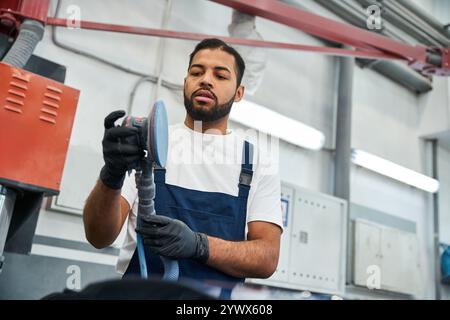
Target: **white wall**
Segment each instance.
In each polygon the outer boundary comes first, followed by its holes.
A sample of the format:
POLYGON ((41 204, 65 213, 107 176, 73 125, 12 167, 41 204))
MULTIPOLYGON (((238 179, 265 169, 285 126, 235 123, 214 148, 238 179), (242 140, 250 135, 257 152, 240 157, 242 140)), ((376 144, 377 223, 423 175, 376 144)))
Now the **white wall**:
POLYGON ((450 150, 443 148, 438 148, 438 169, 439 177, 441 184, 440 190, 439 213, 439 227, 440 241, 446 244, 450 245, 450 197, 447 195, 450 195, 450 150))
MULTIPOLYGON (((440 120, 448 102, 448 83, 444 80, 436 80, 434 91, 421 98, 372 71, 355 68, 352 147, 368 151, 417 171, 426 173, 425 150, 419 135, 432 130, 432 123, 440 120), (428 108, 434 108, 436 112, 427 112, 428 108)), ((36 50, 37 54, 67 66, 67 84, 82 90, 62 184, 61 201, 72 206, 81 206, 94 183, 102 163, 101 151, 102 123, 106 114, 113 110, 127 107, 129 94, 138 77, 118 71, 110 67, 56 47, 51 43, 49 30, 36 50)), ((248 99, 266 106, 323 131, 327 140, 327 147, 333 148, 334 134, 334 114, 336 83, 336 59, 311 53, 269 49, 268 64, 263 82, 256 94, 248 99)), ((353 168, 351 178, 352 186, 351 201, 417 222, 424 268, 422 297, 433 298, 433 277, 430 256, 431 237, 427 228, 430 216, 428 194, 361 169, 353 168)), ((58 38, 64 42, 144 73, 155 73, 158 38, 80 30, 58 29, 58 38)), ((312 152, 281 142, 280 147, 281 180, 320 192, 331 193, 333 184, 333 156, 329 151, 312 152)), ((88 20, 160 28, 165 0, 141 1, 97 0, 72 0, 63 2, 62 14, 69 3, 80 5, 83 20, 88 20)), ((226 36, 231 14, 231 9, 207 1, 195 0, 174 0, 169 29, 226 36)), ((37 233, 74 240, 86 241, 80 216, 44 211, 40 216, 37 233)), ((188 56, 196 42, 181 40, 167 40, 163 69, 163 79, 181 84, 187 68, 188 56)), ((321 45, 318 41, 302 33, 258 18, 256 27, 266 40, 321 45)), ((161 88, 159 98, 165 99, 171 123, 182 121, 184 114, 181 93, 161 88)), ((146 83, 139 90, 134 103, 134 114, 146 115, 149 105, 156 99, 151 94, 155 86, 146 83)), ((319 13, 327 13, 309 0, 303 3, 317 9, 319 13)))
MULTIPOLYGON (((450 244, 450 149, 448 149, 448 144, 445 149, 443 146, 438 149, 438 172, 441 185, 439 196, 439 240, 444 243, 450 244)), ((450 23, 450 2, 446 0, 433 0, 433 5, 431 11, 434 17, 444 24, 450 23)), ((447 130, 450 128, 450 81, 447 80, 448 95, 447 102, 447 120, 449 124, 447 130)), ((442 285, 441 289, 442 299, 450 299, 450 285, 442 285)))
MULTIPOLYGON (((424 142, 419 138, 422 112, 422 107, 417 96, 394 83, 371 71, 355 69, 354 90, 354 101, 352 132, 352 144, 354 148, 361 149, 421 173, 427 174, 426 169, 424 142)), ((427 262, 432 261, 432 248, 431 235, 429 231, 429 223, 432 212, 428 208, 430 198, 427 193, 385 177, 380 176, 361 168, 354 167, 352 171, 351 201, 381 211, 416 222, 421 250, 421 260, 424 272, 421 283, 426 289, 423 293, 425 297, 431 298, 433 294, 433 288, 429 284, 433 284, 433 266, 427 262)), ((435 98, 441 95, 437 89, 428 94, 435 98)))
MULTIPOLYGON (((439 202, 439 239, 442 244, 450 245, 450 175, 450 150, 442 147, 438 148, 438 172, 441 185, 440 189, 439 202)), ((443 299, 450 299, 450 285, 441 285, 441 294, 443 299)))

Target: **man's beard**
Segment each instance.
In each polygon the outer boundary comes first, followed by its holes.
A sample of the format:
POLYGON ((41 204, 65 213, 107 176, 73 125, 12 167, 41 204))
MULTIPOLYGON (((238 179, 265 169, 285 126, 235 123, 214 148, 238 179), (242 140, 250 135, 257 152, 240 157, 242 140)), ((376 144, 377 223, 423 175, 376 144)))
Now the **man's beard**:
POLYGON ((234 96, 227 102, 223 104, 218 104, 217 99, 214 106, 208 109, 199 107, 194 107, 194 97, 188 98, 184 91, 184 102, 185 108, 188 114, 193 120, 205 122, 212 122, 220 119, 228 115, 234 102, 234 96))

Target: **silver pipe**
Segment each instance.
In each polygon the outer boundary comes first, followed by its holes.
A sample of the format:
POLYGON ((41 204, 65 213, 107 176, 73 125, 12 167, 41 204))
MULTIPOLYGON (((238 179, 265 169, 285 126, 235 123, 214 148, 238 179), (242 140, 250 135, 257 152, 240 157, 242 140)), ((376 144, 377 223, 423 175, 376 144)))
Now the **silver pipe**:
POLYGON ((348 202, 347 211, 347 219, 346 223, 347 227, 346 252, 346 282, 348 285, 351 281, 353 273, 351 261, 352 261, 353 234, 351 226, 350 213, 350 184, 351 162, 351 141, 353 88, 354 66, 355 62, 355 58, 343 57, 339 58, 339 70, 337 86, 336 121, 336 128, 335 137, 336 135, 334 161, 334 196, 344 199, 348 202))
MULTIPOLYGON (((441 300, 441 276, 440 253, 439 225, 439 192, 433 194, 433 243, 434 247, 435 277, 435 300, 441 300)), ((432 178, 439 180, 438 161, 438 140, 432 140, 432 178)))
POLYGON ((431 52, 429 52, 427 58, 427 62, 434 65, 438 67, 442 67, 443 63, 443 59, 442 55, 437 53, 431 52))
POLYGON ((354 58, 339 58, 340 68, 339 66, 337 109, 336 143, 335 164, 335 173, 334 195, 348 201, 350 200, 350 178, 351 156, 351 131, 353 86, 354 68, 354 58))
POLYGON ((389 21, 395 25, 395 26, 409 34, 423 44, 431 46, 450 46, 450 39, 442 34, 437 30, 406 7, 401 5, 397 0, 383 0, 382 2, 374 0, 356 0, 357 2, 366 7, 374 4, 380 6, 385 9, 382 14, 383 19, 389 21))
POLYGON ((441 46, 441 43, 428 35, 428 34, 421 29, 416 27, 414 23, 407 20, 406 14, 404 10, 400 9, 391 3, 387 0, 380 3, 376 1, 372 0, 356 0, 361 6, 366 7, 374 4, 379 6, 383 9, 382 13, 382 17, 383 21, 388 21, 394 25, 394 26, 408 34, 424 45, 433 46, 441 46))
POLYGON ((3 62, 18 68, 23 68, 26 64, 31 56, 37 45, 42 39, 44 32, 44 28, 43 24, 37 21, 33 20, 26 20, 21 24, 19 34, 13 45, 5 56, 3 62))
MULTIPOLYGON (((347 21, 351 23, 364 29, 367 29, 367 17, 366 12, 361 4, 355 0, 335 0, 331 1, 323 0, 315 0, 325 7, 330 7, 328 8, 331 12, 340 7, 341 14, 338 15, 342 17, 347 21), (350 16, 354 16, 353 20, 350 16)), ((381 28, 380 33, 385 35, 393 39, 406 43, 413 45, 414 44, 399 33, 395 30, 390 22, 383 20, 381 28)))
POLYGON ((424 21, 432 27, 438 32, 442 35, 449 39, 450 39, 450 30, 446 29, 444 25, 432 16, 423 10, 413 3, 413 1, 409 0, 396 0, 397 2, 419 17, 420 19, 424 21))
POLYGON ((430 79, 426 78, 403 63, 394 61, 377 61, 373 64, 371 60, 361 60, 357 62, 363 66, 363 67, 367 67, 381 74, 395 82, 407 88, 417 94, 422 94, 430 91, 434 88, 430 79))
POLYGON ((409 23, 412 27, 427 35, 436 41, 442 46, 450 46, 450 39, 444 36, 415 14, 407 8, 403 7, 396 1, 389 0, 385 0, 384 5, 388 6, 392 10, 399 16, 403 16, 409 23))
MULTIPOLYGON (((376 60, 357 59, 358 64, 366 68, 370 68, 412 91, 416 93, 424 93, 432 90, 432 83, 428 78, 424 77, 404 64, 396 62, 376 60)), ((365 11, 353 1, 343 0, 313 0, 348 22, 353 21, 357 22, 357 25, 366 28, 366 19, 367 19, 365 11)), ((384 21, 384 26, 380 33, 404 42, 408 43, 403 37, 393 30, 392 26, 388 22, 384 21)), ((356 0, 357 4, 363 0, 356 0)))

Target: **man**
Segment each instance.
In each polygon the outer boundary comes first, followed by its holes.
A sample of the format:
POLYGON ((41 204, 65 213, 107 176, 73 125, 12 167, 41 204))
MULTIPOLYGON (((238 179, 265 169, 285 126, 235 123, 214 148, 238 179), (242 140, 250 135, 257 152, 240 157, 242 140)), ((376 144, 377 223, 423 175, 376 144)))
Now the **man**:
MULTIPOLYGON (((233 103, 241 100, 244 94, 244 88, 241 83, 245 67, 244 61, 237 51, 219 39, 206 39, 198 44, 190 56, 188 72, 184 82, 184 103, 187 112, 184 123, 169 127, 169 148, 166 169, 155 170, 156 195, 155 202, 157 216, 153 218, 152 223, 145 224, 137 230, 143 236, 150 273, 155 274, 164 272, 159 255, 178 260, 180 267, 180 277, 236 283, 241 282, 247 277, 258 278, 269 278, 275 270, 278 262, 282 223, 280 199, 280 182, 278 173, 264 174, 261 162, 253 164, 253 160, 268 157, 258 150, 252 151, 252 145, 228 129, 228 117, 233 103), (223 161, 205 161, 208 155, 223 161), (237 149, 239 153, 238 157, 228 155, 237 149), (224 161, 232 158, 240 161, 224 161), (245 155, 242 163, 242 151, 245 155)), ((127 219, 127 236, 120 253, 117 269, 126 276, 140 274, 136 251, 137 192, 133 175, 125 176, 131 164, 143 156, 136 146, 125 144, 120 138, 136 134, 133 128, 114 127, 114 122, 126 113, 117 110, 106 117, 103 150, 105 164, 101 171, 99 180, 87 200, 83 214, 87 240, 97 248, 103 248, 114 242, 127 219)))

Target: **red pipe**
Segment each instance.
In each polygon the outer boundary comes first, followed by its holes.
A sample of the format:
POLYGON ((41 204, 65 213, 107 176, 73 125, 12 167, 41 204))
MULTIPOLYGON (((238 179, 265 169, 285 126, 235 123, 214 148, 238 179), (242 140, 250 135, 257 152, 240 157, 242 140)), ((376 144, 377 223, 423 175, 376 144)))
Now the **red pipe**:
POLYGON ((378 34, 354 26, 329 19, 313 13, 290 6, 279 1, 271 0, 210 0, 212 1, 232 8, 248 14, 265 18, 275 22, 295 28, 312 35, 332 41, 352 46, 356 48, 378 50, 400 56, 410 61, 419 60, 425 62, 427 54, 427 48, 423 46, 411 46, 378 34))
MULTIPOLYGON (((204 34, 175 31, 140 27, 136 27, 120 25, 100 23, 87 21, 80 21, 80 28, 84 29, 114 32, 150 36, 189 40, 201 40, 207 38, 215 37, 232 44, 271 48, 288 49, 313 52, 339 56, 345 56, 361 58, 392 60, 405 60, 395 55, 374 50, 352 50, 329 47, 312 46, 306 45, 286 43, 237 38, 222 36, 216 36, 204 34)), ((52 26, 65 27, 71 25, 67 19, 47 17, 47 24, 52 26)))
POLYGON ((450 76, 450 48, 437 48, 439 49, 428 48, 422 45, 412 46, 361 28, 329 19, 307 11, 296 8, 275 0, 209 0, 218 3, 227 6, 250 15, 262 17, 303 31, 309 34, 320 37, 324 39, 349 45, 359 49, 366 49, 384 52, 399 56, 408 61, 413 68, 424 73, 446 76, 450 76), (442 58, 442 63, 439 67, 429 63, 428 58, 431 51, 438 51, 442 58))

